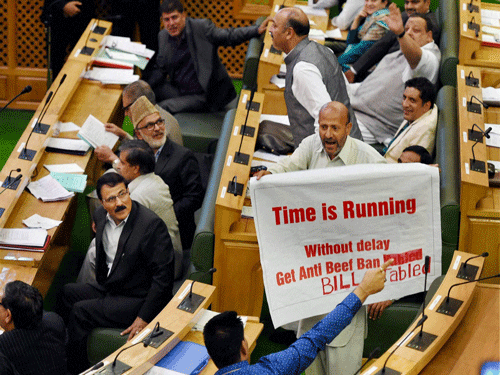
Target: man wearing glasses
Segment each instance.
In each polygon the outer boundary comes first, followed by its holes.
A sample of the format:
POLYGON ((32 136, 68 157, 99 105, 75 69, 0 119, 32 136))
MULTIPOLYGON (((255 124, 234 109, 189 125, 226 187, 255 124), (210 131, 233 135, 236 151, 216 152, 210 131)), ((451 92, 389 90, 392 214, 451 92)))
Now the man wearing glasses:
POLYGON ((97 285, 86 283, 74 283, 65 285, 57 307, 60 314, 67 322, 68 332, 68 365, 75 366, 69 370, 78 372, 89 366, 86 360, 86 338, 94 327, 124 328, 122 335, 128 335, 128 341, 139 333, 164 307, 171 300, 174 275, 174 253, 172 243, 165 223, 154 212, 131 200, 125 179, 121 176, 113 172, 104 174, 97 182, 96 191, 103 206, 95 211, 94 219, 96 235, 96 275, 97 285))

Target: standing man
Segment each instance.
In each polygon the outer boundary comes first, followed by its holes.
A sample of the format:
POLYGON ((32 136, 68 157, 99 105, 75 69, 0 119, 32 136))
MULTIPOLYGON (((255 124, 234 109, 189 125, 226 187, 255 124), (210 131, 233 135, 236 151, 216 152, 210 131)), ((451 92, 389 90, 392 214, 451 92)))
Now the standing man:
POLYGON ((159 105, 171 113, 186 112, 213 111, 221 110, 236 97, 236 92, 225 68, 220 61, 218 54, 218 46, 235 46, 260 35, 266 30, 267 20, 259 26, 224 29, 217 28, 210 20, 188 18, 179 0, 165 0, 160 7, 164 29, 158 35, 158 49, 155 69, 148 81, 155 92, 159 105))
POLYGON ((65 345, 66 333, 63 321, 57 314, 50 312, 43 312, 43 300, 39 290, 21 281, 13 281, 6 284, 3 296, 0 301, 0 326, 5 332, 0 335, 0 375, 58 375, 67 373, 67 369, 65 345))
MULTIPOLYGON (((267 171, 261 171, 256 174, 257 180, 267 174, 350 165, 373 163, 386 163, 385 159, 372 147, 361 141, 351 138, 349 134, 352 128, 347 107, 343 104, 338 102, 331 102, 324 105, 319 114, 319 132, 306 137, 292 155, 269 167, 267 171)), ((366 311, 363 307, 352 319, 352 322, 332 341, 327 344, 326 350, 322 350, 316 359, 306 371, 306 375, 313 374, 331 374, 352 375, 361 365, 362 355, 365 335, 366 311)), ((324 316, 317 316, 299 321, 298 336, 312 328, 324 316)))
POLYGON ((427 79, 423 77, 419 77, 408 80, 405 84, 405 90, 403 96, 403 103, 404 119, 395 136, 388 145, 385 155, 386 160, 391 163, 397 163, 402 152, 408 147, 414 145, 419 145, 425 148, 429 153, 433 152, 435 142, 436 130, 438 118, 438 109, 435 103, 436 93, 435 86, 427 79))
POLYGON ((81 371, 88 366, 86 358, 86 340, 92 329, 99 327, 124 328, 122 335, 128 335, 128 341, 139 333, 165 306, 172 297, 174 273, 174 254, 170 237, 165 223, 154 212, 131 200, 125 179, 116 173, 105 173, 97 182, 96 190, 103 206, 96 209, 94 217, 96 232, 96 274, 97 286, 87 283, 73 283, 65 285, 57 307, 68 326, 68 359, 73 371, 81 371))
POLYGON ((400 49, 385 56, 370 75, 362 82, 358 84, 351 84, 351 100, 365 143, 382 143, 387 144, 394 136, 404 118, 401 109, 401 99, 405 90, 404 83, 408 80, 415 77, 424 77, 433 83, 437 83, 441 55, 438 47, 433 40, 433 24, 428 15, 412 14, 404 26, 400 11, 393 2, 389 7, 390 13, 385 20, 391 31, 397 35, 400 49))
MULTIPOLYGON (((354 63, 352 64, 351 69, 345 72, 346 77, 350 83, 359 82, 363 80, 369 73, 372 67, 379 63, 385 55, 396 51, 400 49, 400 45, 396 34, 392 31, 387 33, 380 39, 354 63)), ((435 13, 429 11, 431 0, 405 0, 404 5, 405 10, 402 14, 403 23, 405 26, 409 16, 416 13, 423 14, 427 14, 434 25, 433 38, 437 44, 439 41, 439 24, 435 13)))
POLYGON ((308 39, 309 29, 309 21, 305 13, 297 8, 283 8, 276 14, 269 29, 273 40, 273 46, 286 54, 285 60, 286 66, 286 82, 284 97, 296 149, 303 139, 314 133, 321 107, 328 102, 335 101, 342 103, 348 108, 352 124, 352 137, 362 139, 348 96, 342 70, 334 54, 330 49, 308 39))

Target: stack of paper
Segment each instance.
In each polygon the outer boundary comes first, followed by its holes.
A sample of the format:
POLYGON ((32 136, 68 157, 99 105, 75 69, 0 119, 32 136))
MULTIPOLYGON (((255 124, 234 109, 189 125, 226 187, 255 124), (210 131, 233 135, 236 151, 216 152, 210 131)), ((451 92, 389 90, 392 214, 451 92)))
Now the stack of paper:
POLYGON ((74 139, 58 138, 50 138, 46 148, 46 151, 50 152, 63 153, 75 155, 80 155, 82 156, 86 154, 91 147, 85 142, 81 140, 74 139))
POLYGON ((17 250, 43 251, 47 248, 50 241, 50 237, 45 229, 25 229, 21 228, 9 229, 4 228, 0 230, 0 248, 6 249, 17 250))
POLYGON ((63 187, 69 191, 74 192, 83 193, 86 186, 87 180, 87 175, 81 174, 61 173, 55 172, 51 172, 50 175, 60 183, 63 187))
POLYGON ((89 115, 78 134, 77 133, 78 137, 90 145, 91 147, 96 148, 103 145, 107 146, 112 149, 115 145, 119 139, 119 137, 112 133, 106 131, 103 123, 93 116, 89 115))
POLYGON ((83 78, 100 81, 104 84, 120 84, 127 85, 138 80, 139 80, 139 76, 134 74, 132 69, 122 69, 102 68, 94 67, 93 69, 89 70, 84 73, 83 78))
POLYGON ((62 201, 74 196, 74 193, 70 192, 64 188, 61 184, 50 175, 49 175, 42 178, 37 181, 32 182, 27 186, 31 193, 38 199, 40 199, 44 202, 62 201))

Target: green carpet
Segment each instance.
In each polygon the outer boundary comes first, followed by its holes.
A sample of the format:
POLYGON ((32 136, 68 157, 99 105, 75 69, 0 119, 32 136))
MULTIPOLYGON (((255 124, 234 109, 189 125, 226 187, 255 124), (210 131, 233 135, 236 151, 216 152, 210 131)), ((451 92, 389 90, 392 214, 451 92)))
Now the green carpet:
POLYGON ((13 110, 7 109, 0 114, 0 167, 2 169, 29 122, 33 116, 34 112, 33 111, 13 110))

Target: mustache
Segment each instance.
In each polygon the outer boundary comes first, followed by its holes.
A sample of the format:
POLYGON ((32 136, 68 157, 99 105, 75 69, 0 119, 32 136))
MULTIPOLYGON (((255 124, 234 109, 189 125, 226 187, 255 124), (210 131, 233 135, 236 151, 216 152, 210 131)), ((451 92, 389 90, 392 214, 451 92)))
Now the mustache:
POLYGON ((118 213, 126 209, 127 207, 123 205, 121 206, 119 206, 115 208, 115 213, 118 213))

